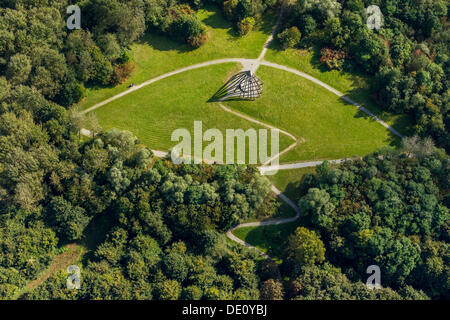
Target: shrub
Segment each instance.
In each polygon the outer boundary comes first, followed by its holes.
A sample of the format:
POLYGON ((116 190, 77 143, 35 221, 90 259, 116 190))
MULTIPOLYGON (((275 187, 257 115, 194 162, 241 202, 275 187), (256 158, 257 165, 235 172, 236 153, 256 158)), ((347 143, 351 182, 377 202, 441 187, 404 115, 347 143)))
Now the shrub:
POLYGON ((263 2, 265 6, 269 7, 267 8, 272 8, 276 6, 278 4, 278 0, 264 0, 263 2))
POLYGON ((31 59, 26 55, 18 53, 11 57, 7 67, 7 70, 6 74, 10 82, 16 84, 22 84, 27 80, 32 68, 31 59))
POLYGON ((316 32, 317 25, 316 21, 314 19, 311 15, 303 15, 300 19, 300 27, 302 31, 304 36, 307 37, 311 35, 315 30, 316 32))
POLYGON ((72 241, 80 239, 86 226, 88 225, 90 218, 86 214, 85 209, 78 206, 74 206, 63 198, 61 197, 53 197, 48 207, 48 220, 55 231, 57 232, 58 236, 68 241, 72 241))
POLYGON ((122 83, 129 77, 131 73, 135 70, 136 66, 135 62, 131 61, 128 61, 128 62, 120 64, 115 66, 114 69, 113 73, 111 77, 111 84, 116 85, 122 83))
POLYGON ((65 106, 63 107, 68 107, 75 103, 79 102, 85 95, 85 89, 83 84, 77 81, 73 74, 69 74, 62 85, 60 90, 56 96, 55 101, 59 104, 65 106))
POLYGON ((224 13, 227 19, 231 21, 234 20, 234 10, 236 7, 238 3, 238 0, 228 0, 223 3, 223 7, 224 13))
POLYGON ((128 62, 132 60, 132 53, 128 50, 123 50, 123 51, 118 59, 118 62, 122 64, 128 62))
POLYGON ((322 48, 320 52, 321 56, 320 61, 323 63, 331 70, 333 69, 342 70, 342 67, 345 60, 345 52, 341 50, 335 50, 328 48, 322 48))
POLYGON ((199 35, 205 33, 205 29, 201 22, 198 19, 191 16, 188 16, 185 20, 183 24, 184 30, 185 35, 187 38, 199 35))
POLYGON ((189 45, 195 48, 197 48, 199 47, 208 41, 208 38, 206 34, 199 34, 188 38, 188 40, 187 41, 189 45))
POLYGON ((291 48, 295 47, 300 41, 301 37, 301 33, 298 29, 297 27, 293 26, 293 27, 285 29, 284 31, 279 34, 278 33, 278 38, 281 44, 284 49, 291 48))
POLYGON ((266 9, 276 4, 277 0, 227 0, 223 2, 223 9, 227 20, 234 22, 238 28, 240 23, 246 18, 253 18, 256 22, 260 22, 263 14, 266 9))
POLYGON ((258 272, 261 279, 262 280, 267 280, 272 278, 276 278, 278 275, 278 265, 275 261, 268 259, 260 262, 258 266, 258 272))
POLYGON ((283 292, 283 287, 280 281, 274 279, 270 279, 262 283, 260 291, 261 293, 261 299, 264 300, 283 300, 284 293, 283 292))
POLYGON ((203 294, 202 290, 199 287, 192 285, 183 289, 182 294, 182 298, 186 300, 199 300, 202 298, 203 294))
POLYGON ((239 35, 243 36, 249 33, 253 28, 255 24, 255 19, 252 17, 248 17, 243 19, 237 24, 238 30, 239 35))
POLYGON ((194 15, 182 14, 173 24, 172 29, 172 33, 177 37, 185 41, 194 47, 198 47, 207 41, 206 29, 204 25, 194 15))
POLYGON ((111 80, 111 76, 113 72, 113 68, 110 61, 102 54, 99 48, 96 46, 90 49, 91 53, 91 57, 94 63, 93 66, 93 70, 92 79, 93 81, 103 85, 107 85, 111 80))
POLYGON ((236 19, 239 21, 247 17, 251 17, 253 12, 252 11, 252 1, 250 0, 239 0, 234 10, 234 19, 236 19))
POLYGON ((295 264, 306 265, 304 264, 311 265, 317 263, 322 263, 325 259, 325 247, 319 236, 313 231, 302 227, 298 227, 293 234, 289 237, 288 244, 287 248, 285 249, 286 253, 287 260, 292 260, 295 264))

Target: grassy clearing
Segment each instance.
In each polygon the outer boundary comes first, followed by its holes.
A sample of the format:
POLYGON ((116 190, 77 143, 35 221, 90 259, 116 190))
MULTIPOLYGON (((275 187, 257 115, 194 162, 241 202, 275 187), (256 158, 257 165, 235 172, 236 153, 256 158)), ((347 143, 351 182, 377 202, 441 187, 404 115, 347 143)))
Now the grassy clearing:
POLYGON ((13 299, 19 298, 26 293, 30 292, 41 285, 56 274, 59 270, 66 270, 69 265, 86 265, 87 258, 92 256, 96 248, 105 241, 107 235, 116 222, 115 220, 115 216, 111 214, 99 214, 93 218, 83 233, 83 237, 79 242, 68 244, 58 250, 59 253, 54 257, 49 267, 39 274, 35 279, 31 281, 16 294, 13 299))
MULTIPOLYGON (((258 248, 273 258, 279 263, 281 263, 283 251, 287 244, 287 239, 301 223, 299 219, 296 221, 288 224, 259 227, 249 227, 237 229, 232 233, 237 237, 258 248)), ((314 173, 316 169, 313 167, 288 170, 279 170, 276 175, 267 176, 272 183, 289 198, 296 203, 301 196, 298 191, 298 185, 305 174, 314 173)), ((279 200, 281 205, 275 218, 294 216, 295 212, 283 201, 279 200)))
POLYGON ((270 217, 270 219, 276 219, 287 218, 295 216, 296 213, 295 212, 287 203, 282 200, 278 198, 277 200, 279 204, 279 206, 277 212, 274 216, 270 217))
POLYGON ((170 40, 167 36, 150 31, 137 43, 131 47, 137 67, 133 75, 124 83, 115 87, 102 88, 94 87, 87 89, 87 97, 79 105, 82 110, 126 90, 130 83, 138 84, 162 74, 197 63, 222 58, 257 58, 276 20, 276 13, 266 15, 260 26, 244 37, 237 36, 230 23, 226 21, 219 8, 213 5, 209 5, 197 12, 199 18, 206 24, 209 41, 198 49, 193 49, 187 45, 170 40))
POLYGON ((406 133, 406 128, 410 125, 410 120, 405 116, 395 116, 387 112, 383 112, 376 103, 372 99, 369 85, 370 79, 366 75, 354 73, 342 72, 335 70, 328 70, 319 60, 319 54, 320 48, 316 46, 308 50, 291 49, 283 50, 278 41, 274 40, 271 44, 267 53, 266 52, 265 60, 294 68, 315 77, 320 80, 345 94, 357 102, 367 107, 372 112, 398 130, 399 132, 406 133))
POLYGON ((32 291, 43 283, 48 279, 54 275, 57 271, 65 269, 69 266, 79 261, 84 253, 84 248, 76 243, 71 243, 64 246, 62 253, 56 255, 48 268, 41 273, 35 280, 28 282, 26 286, 16 293, 12 299, 15 300, 19 298, 26 293, 32 291))
POLYGON ((315 167, 306 167, 308 168, 303 168, 287 170, 282 170, 278 171, 275 175, 267 176, 270 181, 273 184, 290 199, 295 202, 297 202, 301 196, 298 191, 298 186, 302 179, 305 174, 315 173, 315 167))
POLYGON ((335 159, 356 156, 361 156, 372 152, 383 146, 398 144, 398 139, 373 119, 325 89, 305 79, 294 74, 264 66, 258 68, 258 75, 264 82, 264 91, 262 97, 253 102, 235 101, 225 103, 230 107, 265 122, 285 130, 293 134, 298 138, 306 139, 303 143, 299 143, 297 147, 282 156, 279 162, 288 162, 317 159, 335 159))
POLYGON ((281 262, 284 249, 286 246, 289 235, 293 233, 295 229, 299 224, 298 221, 286 224, 260 227, 247 227, 238 229, 233 232, 234 235, 266 253, 278 262, 281 262))
MULTIPOLYGON (((194 121, 202 121, 204 133, 209 128, 217 128, 225 135, 226 129, 241 129, 246 130, 250 128, 259 129, 264 128, 220 109, 217 103, 206 102, 226 80, 241 67, 233 63, 211 66, 182 73, 162 80, 131 93, 93 111, 104 129, 116 128, 133 132, 143 143, 153 149, 168 150, 179 142, 170 141, 172 133, 175 129, 184 128, 189 129, 193 138, 193 129, 194 121)), ((292 143, 292 139, 280 134, 280 150, 292 143)), ((202 146, 206 147, 209 143, 205 142, 202 146)))

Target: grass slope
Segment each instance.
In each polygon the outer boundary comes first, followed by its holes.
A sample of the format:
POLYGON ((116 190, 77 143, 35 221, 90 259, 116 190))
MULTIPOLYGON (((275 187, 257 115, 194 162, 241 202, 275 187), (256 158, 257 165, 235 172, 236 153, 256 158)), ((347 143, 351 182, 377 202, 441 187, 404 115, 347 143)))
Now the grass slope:
POLYGON ((361 156, 374 151, 381 147, 398 142, 394 136, 385 128, 352 105, 347 103, 332 93, 308 80, 290 73, 261 65, 257 73, 264 82, 264 92, 261 98, 251 103, 240 101, 227 102, 226 104, 232 108, 292 133, 298 138, 304 138, 305 142, 301 143, 294 149, 282 156, 280 162, 288 162, 317 159, 335 159, 356 156, 361 156))
MULTIPOLYGON (((261 127, 220 109, 217 103, 206 102, 226 80, 230 76, 240 69, 240 65, 232 63, 210 66, 186 72, 162 80, 131 93, 93 111, 96 115, 104 129, 116 128, 133 132, 141 141, 152 149, 168 150, 179 142, 171 142, 171 134, 175 129, 184 128, 189 129, 193 138, 193 127, 194 121, 203 121, 203 132, 210 128, 217 128, 225 135, 225 129, 237 129, 241 128, 245 130, 249 128, 260 129, 261 127)), ((292 139, 280 134, 280 150, 292 143, 292 139)), ((209 144, 205 142, 203 147, 209 144)))
POLYGON ((162 74, 197 63, 222 58, 257 58, 276 20, 276 13, 266 15, 261 25, 244 37, 237 36, 230 23, 226 21, 219 7, 212 5, 208 5, 198 11, 197 16, 206 24, 209 41, 199 48, 193 49, 188 45, 170 40, 167 35, 163 35, 150 31, 137 43, 131 47, 137 67, 133 75, 124 83, 115 87, 102 88, 94 87, 87 89, 87 96, 79 105, 81 109, 85 109, 125 90, 130 83, 138 84, 162 74))
MULTIPOLYGON (((286 224, 261 227, 247 227, 235 230, 233 233, 237 237, 258 248, 279 262, 281 263, 283 251, 287 244, 287 239, 301 223, 299 220, 294 222, 286 224)), ((305 174, 316 172, 314 167, 287 170, 280 170, 275 175, 267 176, 270 181, 289 198, 296 203, 300 197, 298 190, 298 185, 305 174)), ((278 211, 279 213, 273 218, 283 218, 296 215, 295 213, 284 201, 279 200, 281 205, 278 211)))
POLYGON ((276 225, 260 227, 247 227, 238 229, 233 232, 234 235, 266 253, 277 262, 281 262, 284 249, 286 246, 289 235, 293 233, 299 224, 297 221, 291 223, 280 225, 276 225))
POLYGON ((319 55, 320 47, 314 46, 308 50, 292 49, 283 50, 276 39, 271 44, 265 56, 265 60, 290 67, 306 73, 320 80, 345 94, 357 102, 369 108, 372 112, 402 133, 407 133, 407 128, 410 124, 410 120, 405 116, 393 115, 387 112, 383 112, 376 103, 372 99, 369 85, 370 81, 367 75, 345 72, 340 72, 336 70, 328 70, 319 60, 319 55))
POLYGON ((305 174, 315 173, 315 167, 308 167, 306 168, 302 168, 286 170, 280 170, 274 175, 267 176, 268 179, 283 193, 290 199, 295 202, 299 201, 300 195, 298 186, 302 179, 305 174))

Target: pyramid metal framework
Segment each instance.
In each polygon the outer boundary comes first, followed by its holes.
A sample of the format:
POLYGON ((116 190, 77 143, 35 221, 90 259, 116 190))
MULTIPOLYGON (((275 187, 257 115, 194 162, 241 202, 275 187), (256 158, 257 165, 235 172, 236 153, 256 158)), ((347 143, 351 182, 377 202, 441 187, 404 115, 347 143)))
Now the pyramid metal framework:
POLYGON ((228 80, 226 84, 221 87, 210 100, 213 101, 236 100, 254 100, 258 98, 262 93, 262 88, 263 82, 255 75, 250 71, 241 71, 233 76, 228 80))

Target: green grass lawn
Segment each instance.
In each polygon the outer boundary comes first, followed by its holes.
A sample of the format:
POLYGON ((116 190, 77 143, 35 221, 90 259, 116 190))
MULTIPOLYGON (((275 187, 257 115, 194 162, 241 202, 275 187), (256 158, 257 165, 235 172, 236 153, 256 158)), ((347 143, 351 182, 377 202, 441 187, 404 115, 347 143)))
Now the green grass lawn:
POLYGON ((345 94, 357 102, 365 106, 372 112, 402 133, 408 133, 407 130, 410 124, 410 120, 405 116, 395 116, 387 112, 382 112, 378 105, 372 99, 369 85, 370 81, 367 75, 329 70, 319 60, 319 54, 320 48, 316 46, 308 50, 300 49, 291 49, 283 50, 276 39, 271 44, 265 56, 265 60, 291 67, 311 75, 345 94))
POLYGON ((261 66, 256 73, 264 82, 264 91, 261 97, 253 102, 239 101, 225 102, 229 107, 287 131, 299 138, 303 138, 306 142, 300 143, 296 148, 281 156, 280 163, 316 159, 335 159, 356 156, 361 156, 372 152, 383 146, 398 143, 396 138, 392 133, 354 106, 347 103, 332 93, 308 80, 291 73, 265 66, 261 66))
POLYGON ((238 229, 233 232, 234 235, 266 253, 276 261, 281 262, 284 249, 286 246, 289 235, 292 234, 299 225, 298 221, 286 224, 260 227, 247 227, 238 229))
POLYGON ((268 175, 267 177, 271 182, 274 185, 290 199, 295 202, 297 202, 301 196, 298 191, 298 187, 304 175, 311 173, 315 173, 315 167, 308 167, 306 168, 302 168, 286 170, 280 170, 274 175, 268 175))
MULTIPOLYGON (((287 244, 287 240, 297 227, 301 225, 301 220, 286 224, 260 227, 247 227, 238 229, 233 232, 234 235, 266 253, 281 264, 283 252, 287 244)), ((315 167, 304 168, 289 170, 280 170, 276 175, 267 176, 272 183, 289 198, 296 203, 300 197, 298 190, 298 185, 305 174, 315 172, 315 167)), ((284 201, 280 200, 281 205, 275 218, 294 216, 295 213, 284 201)))
POLYGON ((193 49, 188 45, 170 40, 167 35, 150 31, 139 41, 131 47, 137 67, 133 75, 124 83, 115 87, 102 88, 98 87, 87 88, 87 97, 79 105, 81 109, 85 109, 127 89, 130 83, 138 84, 162 74, 197 63, 222 58, 258 58, 263 46, 275 23, 277 12, 272 13, 265 16, 261 24, 244 37, 237 36, 230 22, 226 21, 219 8, 213 5, 209 5, 197 12, 199 17, 207 27, 209 41, 199 48, 193 49))
MULTIPOLYGON (((93 111, 104 129, 108 130, 114 128, 131 131, 146 145, 153 149, 168 150, 179 142, 170 141, 172 133, 175 129, 184 128, 189 129, 193 138, 193 129, 194 121, 203 121, 203 132, 210 128, 220 129, 225 138, 226 129, 241 129, 245 130, 249 128, 261 129, 262 127, 220 109, 217 103, 208 103, 207 101, 230 76, 239 70, 240 65, 228 63, 193 70, 170 77, 154 83, 122 97, 93 111)), ((280 134, 280 149, 286 148, 293 141, 288 137, 280 134)), ((210 143, 204 142, 203 147, 210 143)))
MULTIPOLYGON (((277 261, 281 263, 283 251, 286 246, 288 237, 302 222, 299 220, 288 224, 259 227, 249 227, 237 229, 232 233, 246 242, 255 246, 266 253, 277 261)), ((315 167, 304 168, 288 170, 280 170, 275 175, 267 176, 270 181, 289 198, 296 203, 301 196, 298 191, 298 186, 303 176, 308 173, 315 173, 315 167)), ((294 216, 295 213, 284 201, 280 200, 281 205, 275 218, 282 217, 294 216)))
MULTIPOLYGON (((287 244, 287 239, 301 223, 301 219, 287 224, 259 227, 247 227, 238 229, 233 232, 234 235, 268 254, 280 264, 282 260, 283 251, 287 244)), ((296 203, 300 197, 298 190, 298 185, 304 175, 308 173, 315 173, 314 167, 289 170, 280 170, 275 175, 267 176, 270 181, 289 198, 296 203)), ((285 218, 296 215, 293 209, 280 199, 278 199, 280 206, 277 214, 273 218, 285 218)))

